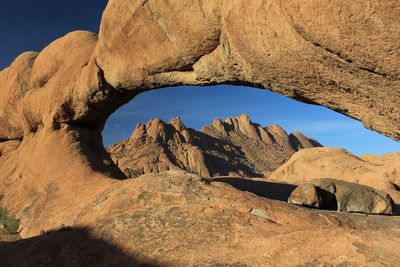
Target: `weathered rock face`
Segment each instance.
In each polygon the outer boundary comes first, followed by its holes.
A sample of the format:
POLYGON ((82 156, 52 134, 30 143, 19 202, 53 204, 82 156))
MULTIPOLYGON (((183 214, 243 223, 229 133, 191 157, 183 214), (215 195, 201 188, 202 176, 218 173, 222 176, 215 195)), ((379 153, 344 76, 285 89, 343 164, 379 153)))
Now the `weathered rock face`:
MULTIPOLYGON (((110 0, 103 15, 99 35, 80 31, 71 33, 55 41, 39 53, 27 52, 18 57, 11 66, 0 72, 0 141, 23 140, 17 149, 0 159, 0 183, 6 190, 18 179, 26 189, 34 184, 44 197, 47 191, 41 183, 41 179, 57 178, 75 185, 87 183, 79 175, 87 171, 103 177, 121 177, 121 173, 115 168, 101 144, 101 131, 108 116, 116 109, 141 92, 155 88, 182 84, 205 85, 220 83, 242 84, 270 89, 301 101, 320 104, 362 121, 366 126, 400 141, 399 105, 400 99, 399 63, 400 11, 398 1, 382 1, 370 4, 363 1, 337 1, 333 3, 278 1, 198 1, 140 1, 110 0), (66 159, 77 169, 63 172, 66 159), (64 142, 56 142, 55 135, 64 142), (32 162, 32 155, 40 159, 32 162)), ((12 197, 5 196, 3 201, 21 211, 25 208, 18 203, 12 203, 12 197)), ((29 191, 19 190, 20 194, 29 195, 29 191)))
POLYGON ((394 208, 393 201, 389 195, 383 192, 367 186, 333 179, 322 179, 318 180, 314 180, 304 184, 299 185, 292 193, 288 200, 289 203, 293 204, 326 209, 331 209, 343 212, 370 213, 371 214, 393 214, 394 208))
POLYGON ((342 149, 325 147, 323 148, 314 148, 302 150, 296 153, 284 164, 275 171, 273 173, 270 178, 273 180, 291 183, 296 183, 307 182, 311 180, 326 178, 331 178, 365 185, 387 193, 391 196, 396 204, 400 204, 400 193, 399 189, 400 181, 400 153, 390 154, 381 157, 377 156, 365 156, 357 157, 342 149))
POLYGON ((157 173, 168 170, 180 169, 196 173, 203 177, 226 176, 259 177, 267 176, 286 161, 292 154, 300 149, 321 146, 319 143, 297 132, 289 135, 280 127, 276 125, 265 127, 253 123, 247 115, 242 115, 237 118, 229 118, 224 122, 219 119, 214 120, 213 124, 204 127, 200 132, 193 129, 187 129, 178 117, 167 124, 158 119, 151 120, 145 125, 139 124, 130 138, 109 147, 108 150, 113 160, 124 173, 130 178, 149 173, 157 173))
POLYGON ((22 142, 18 140, 12 140, 10 141, 0 142, 0 157, 4 156, 9 153, 16 150, 20 144, 22 142))
MULTIPOLYGON (((54 230, 48 234, 12 243, 0 242, 0 266, 42 266, 47 263, 58 266, 137 266, 141 263, 155 266, 310 266, 314 264, 396 266, 400 259, 399 253, 394 249, 400 240, 400 217, 392 216, 370 216, 328 212, 308 209, 283 202, 260 197, 250 193, 236 190, 228 185, 205 180, 198 176, 180 171, 170 171, 156 175, 152 174, 115 183, 102 192, 94 194, 87 192, 83 199, 91 197, 91 201, 85 208, 77 209, 77 215, 72 218, 75 222, 70 221, 62 223, 69 226, 74 225, 86 226, 86 229, 72 229, 68 231, 58 231, 61 222, 51 229, 42 225, 44 231, 54 230)), ((53 201, 59 204, 64 201, 59 198, 53 201)))
POLYGON ((114 0, 109 2, 103 17, 96 54, 98 64, 105 73, 105 79, 116 88, 149 88, 161 85, 221 83, 225 82, 244 83, 273 90, 302 101, 320 104, 361 120, 367 126, 400 141, 399 115, 400 65, 398 44, 400 40, 399 4, 394 0, 374 3, 360 0, 350 2, 342 0, 334 3, 279 1, 207 1, 190 0, 183 4, 179 1, 128 1, 114 0))
MULTIPOLYGON (((29 237, 48 229, 57 229, 61 224, 82 225, 103 221, 103 226, 98 228, 98 236, 102 236, 102 229, 113 229, 109 235, 127 243, 131 237, 124 222, 135 222, 142 207, 137 194, 151 188, 134 185, 131 190, 118 191, 118 198, 126 202, 107 200, 108 194, 123 183, 112 178, 124 177, 115 166, 102 146, 101 131, 108 116, 116 109, 141 92, 155 88, 181 84, 204 85, 223 83, 243 84, 272 90, 301 101, 323 105, 362 121, 366 127, 376 130, 396 140, 400 140, 400 64, 399 60, 400 4, 397 0, 379 1, 350 1, 340 0, 328 3, 317 1, 230 1, 226 0, 204 1, 197 0, 179 1, 110 0, 104 13, 99 36, 86 32, 73 32, 54 42, 39 53, 29 52, 18 57, 11 66, 0 72, 0 141, 20 140, 21 142, 0 156, 0 187, 4 194, 1 204, 22 219, 22 237, 29 237), (108 205, 109 209, 103 208, 101 213, 97 208, 102 202, 108 205), (120 219, 120 229, 112 222, 120 219), (122 212, 121 207, 129 207, 122 212)), ((352 254, 348 262, 374 263, 391 266, 399 262, 398 255, 391 253, 400 240, 396 218, 384 222, 387 230, 372 231, 363 227, 355 238, 353 230, 339 228, 315 231, 315 214, 307 215, 314 225, 299 231, 287 231, 287 243, 282 242, 282 229, 289 220, 282 220, 267 232, 264 220, 257 222, 257 231, 238 230, 238 225, 245 225, 250 221, 235 209, 229 216, 243 218, 239 224, 231 223, 226 233, 230 233, 232 248, 239 244, 246 247, 239 249, 246 259, 231 261, 232 249, 225 261, 231 264, 263 265, 266 261, 281 266, 286 263, 289 254, 281 254, 289 247, 294 249, 288 252, 299 256, 298 264, 314 263, 319 259, 340 264, 339 256, 352 254), (279 233, 269 241, 270 247, 259 246, 270 233, 279 233), (315 237, 317 233, 321 243, 319 254, 315 254, 315 237), (340 236, 336 244, 332 244, 332 236, 340 236), (312 251, 313 255, 304 256, 304 251, 312 251), (308 240, 295 243, 294 238, 308 240), (335 251, 328 250, 332 245, 336 247, 335 251), (246 244, 236 240, 249 240, 246 244)), ((176 234, 153 228, 144 232, 135 227, 136 238, 126 250, 134 251, 137 246, 149 257, 162 254, 165 262, 186 265, 209 259, 208 265, 221 264, 213 255, 226 245, 226 235, 221 235, 220 228, 227 220, 213 220, 224 213, 226 205, 231 205, 237 197, 235 192, 231 203, 224 202, 217 213, 210 212, 194 229, 207 230, 207 235, 188 239, 185 231, 190 225, 174 228, 176 234), (191 251, 198 253, 195 261, 185 248, 183 241, 193 245, 191 251), (172 240, 177 242, 171 251, 180 251, 173 256, 164 245, 172 240), (151 240, 154 236, 166 236, 160 244, 151 240), (166 249, 160 253, 154 247, 166 249)), ((160 221, 168 213, 171 218, 183 218, 165 209, 157 213, 157 202, 161 207, 172 198, 178 203, 185 203, 181 197, 173 192, 166 196, 162 188, 155 202, 150 202, 145 211, 147 222, 160 221)), ((204 198, 192 219, 197 219, 209 204, 204 198)), ((193 206, 182 206, 181 212, 193 211, 193 206)), ((218 194, 225 197, 228 191, 224 187, 218 194)), ((327 222, 325 215, 321 215, 321 221, 327 222)), ((188 190, 190 184, 181 188, 188 190)), ((329 222, 335 224, 334 218, 329 222)))
POLYGON ((349 2, 343 0, 328 4, 313 2, 251 1, 209 1, 189 0, 183 4, 179 1, 136 1, 111 0, 108 4, 103 16, 99 36, 85 32, 74 32, 52 43, 40 53, 24 53, 11 66, 0 73, 0 105, 1 139, 20 138, 27 134, 35 133, 44 126, 56 130, 60 123, 74 124, 81 127, 100 130, 108 116, 117 108, 142 91, 170 85, 189 84, 241 83, 270 89, 301 101, 323 105, 360 120, 368 127, 400 141, 399 114, 400 67, 398 43, 400 39, 399 4, 396 0, 373 3, 362 1, 349 2))

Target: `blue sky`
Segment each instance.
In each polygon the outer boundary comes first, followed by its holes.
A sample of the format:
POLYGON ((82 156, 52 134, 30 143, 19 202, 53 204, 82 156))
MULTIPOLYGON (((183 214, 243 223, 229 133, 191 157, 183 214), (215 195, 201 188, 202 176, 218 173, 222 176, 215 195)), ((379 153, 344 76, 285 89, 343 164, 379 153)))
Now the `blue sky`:
POLYGON ((173 117, 179 116, 188 127, 199 129, 203 126, 211 123, 215 117, 223 119, 228 117, 237 116, 243 113, 247 113, 253 121, 265 126, 272 124, 279 124, 289 133, 296 130, 314 138, 326 146, 342 147, 357 155, 364 154, 381 154, 400 151, 400 143, 394 141, 375 132, 365 129, 360 122, 323 107, 301 103, 270 91, 245 87, 223 85, 206 87, 184 86, 180 87, 160 89, 146 92, 139 95, 130 102, 115 112, 108 121, 103 133, 105 146, 130 136, 137 123, 144 123, 156 117, 168 122, 173 117))
MULTIPOLYGON (((388 152, 400 151, 400 143, 363 128, 361 124, 356 121, 322 107, 303 104, 265 90, 223 85, 210 87, 180 87, 167 90, 161 89, 148 92, 139 95, 128 104, 120 108, 109 120, 103 133, 105 146, 129 136, 137 123, 143 123, 154 117, 159 117, 167 121, 174 116, 180 116, 187 126, 198 129, 204 125, 209 124, 217 117, 224 119, 230 116, 237 116, 243 113, 249 114, 254 121, 263 125, 278 124, 282 126, 289 132, 299 130, 309 136, 313 137, 326 146, 332 146, 343 147, 356 154, 364 154, 369 153, 382 154, 388 152)), ((0 70, 8 66, 16 56, 25 51, 39 51, 52 41, 74 30, 86 30, 98 32, 101 14, 108 0, 73 0, 65 1, 43 0, 14 0, 3 2, 0 11, 0 70)))
POLYGON ((5 0, 1 2, 0 13, 0 70, 9 65, 14 59, 19 54, 26 51, 39 51, 54 40, 73 30, 87 30, 97 32, 99 27, 102 12, 106 6, 107 0, 59 0, 5 0))

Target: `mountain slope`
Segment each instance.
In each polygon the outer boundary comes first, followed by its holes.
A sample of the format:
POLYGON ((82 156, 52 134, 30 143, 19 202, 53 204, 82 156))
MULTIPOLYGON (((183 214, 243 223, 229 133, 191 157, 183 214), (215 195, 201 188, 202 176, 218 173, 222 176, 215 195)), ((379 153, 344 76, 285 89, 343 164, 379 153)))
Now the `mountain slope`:
POLYGON ((131 137, 109 147, 108 150, 113 160, 128 177, 135 177, 148 173, 158 173, 163 171, 180 169, 196 173, 204 177, 227 176, 257 177, 268 176, 273 171, 289 159, 292 154, 301 149, 322 146, 317 142, 308 138, 299 132, 295 132, 289 135, 278 125, 264 127, 252 122, 247 114, 236 118, 229 118, 223 122, 219 119, 197 131, 186 127, 179 118, 172 119, 169 123, 165 123, 159 119, 154 119, 145 124, 138 124, 131 137))

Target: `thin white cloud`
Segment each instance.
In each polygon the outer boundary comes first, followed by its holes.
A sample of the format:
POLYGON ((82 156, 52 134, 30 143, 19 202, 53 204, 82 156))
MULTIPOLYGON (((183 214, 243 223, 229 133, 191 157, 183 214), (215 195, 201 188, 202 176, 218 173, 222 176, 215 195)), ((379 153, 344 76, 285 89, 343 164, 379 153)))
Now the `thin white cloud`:
POLYGON ((301 132, 305 132, 311 134, 319 134, 339 131, 343 131, 356 130, 363 129, 363 127, 360 122, 354 121, 347 121, 327 120, 320 120, 322 121, 306 122, 295 122, 295 123, 291 125, 289 124, 293 129, 301 132))

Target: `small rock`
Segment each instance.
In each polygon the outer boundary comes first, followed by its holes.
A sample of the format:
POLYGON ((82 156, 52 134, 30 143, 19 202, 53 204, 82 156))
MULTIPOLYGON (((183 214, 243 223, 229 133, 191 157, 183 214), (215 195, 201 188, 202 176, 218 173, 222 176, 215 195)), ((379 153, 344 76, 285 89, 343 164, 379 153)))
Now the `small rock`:
POLYGON ((250 211, 251 214, 268 220, 272 222, 276 222, 274 221, 267 215, 266 211, 262 209, 252 208, 250 211))

